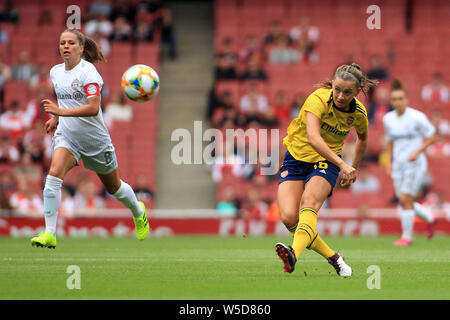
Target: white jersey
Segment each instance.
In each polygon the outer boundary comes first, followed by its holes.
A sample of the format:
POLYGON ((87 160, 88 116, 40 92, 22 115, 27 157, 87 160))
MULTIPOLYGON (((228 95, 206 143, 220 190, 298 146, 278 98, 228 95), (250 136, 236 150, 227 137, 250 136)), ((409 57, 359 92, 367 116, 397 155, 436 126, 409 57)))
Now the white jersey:
MULTIPOLYGON (((100 91, 104 83, 102 78, 93 64, 81 58, 80 63, 70 70, 65 70, 65 63, 55 65, 50 71, 50 77, 53 84, 57 98, 59 108, 75 108, 87 104, 87 98, 86 94, 96 90, 96 86, 86 86, 89 84, 97 84, 100 91)), ((96 116, 82 117, 59 117, 59 124, 54 136, 61 135, 75 147, 80 154, 88 156, 93 156, 98 154, 108 147, 111 143, 110 135, 104 123, 101 108, 96 116)))
POLYGON ((429 121, 424 113, 409 107, 407 107, 405 111, 400 117, 395 110, 389 112, 384 116, 383 120, 386 136, 386 140, 393 143, 393 158, 392 177, 395 179, 399 178, 405 170, 415 170, 426 171, 427 167, 427 161, 424 152, 420 154, 416 161, 412 162, 408 161, 409 156, 421 147, 424 138, 430 138, 435 132, 435 128, 429 121))

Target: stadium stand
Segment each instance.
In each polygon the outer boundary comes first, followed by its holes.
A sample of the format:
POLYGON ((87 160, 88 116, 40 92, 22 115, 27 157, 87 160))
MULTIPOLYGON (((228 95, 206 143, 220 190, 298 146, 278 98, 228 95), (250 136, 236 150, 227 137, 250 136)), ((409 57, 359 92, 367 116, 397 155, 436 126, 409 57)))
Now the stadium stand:
MULTIPOLYGON (((12 2, 12 6, 19 15, 19 23, 0 21, 0 29, 8 35, 9 42, 0 44, 0 56, 2 61, 12 69, 13 65, 18 61, 19 54, 24 51, 28 52, 32 58, 33 65, 37 66, 43 63, 50 67, 61 62, 57 47, 59 35, 66 27, 66 19, 70 16, 65 10, 73 3, 70 1, 46 0, 30 1, 21 0, 12 2), (45 10, 49 11, 51 19, 45 24, 39 24, 40 14, 45 10)), ((110 132, 117 154, 119 164, 120 174, 132 187, 138 174, 144 174, 151 190, 155 190, 155 154, 158 117, 157 109, 158 103, 158 97, 144 106, 138 103, 127 101, 133 110, 133 122, 113 122, 110 132)), ((132 65, 140 63, 152 66, 158 73, 159 69, 160 37, 158 28, 152 42, 111 42, 111 50, 106 62, 102 62, 96 65, 104 81, 104 89, 102 93, 102 108, 104 109, 115 95, 121 90, 121 78, 124 71, 132 65)), ((36 93, 32 92, 26 82, 14 80, 10 78, 5 81, 3 88, 3 110, 8 109, 12 101, 18 101, 22 109, 26 106, 31 99, 36 98, 36 93)), ((73 169, 67 176, 66 184, 71 184, 82 173, 91 177, 100 188, 101 183, 93 172, 86 170, 81 166, 73 169)), ((92 1, 75 1, 81 10, 82 18, 87 16, 92 1)), ((11 171, 16 164, 4 163, 0 166, 0 171, 11 171)), ((122 206, 118 201, 106 198, 107 207, 117 207, 122 206)), ((4 9, 7 1, 0 1, 0 10, 4 9)), ((132 0, 130 6, 137 6, 141 1, 132 0)), ((158 18, 159 12, 154 12, 154 23, 158 18)), ((39 162, 44 176, 46 167, 39 162)), ((21 135, 17 140, 17 145, 21 148, 21 135)), ((81 31, 83 31, 86 20, 82 19, 81 31)), ((36 190, 40 193, 42 186, 37 186, 36 190)), ((48 97, 55 101, 54 97, 48 97)))
MULTIPOLYGON (((389 78, 381 82, 381 86, 389 87, 390 80, 400 78, 405 84, 409 94, 410 104, 430 115, 431 111, 436 109, 441 111, 443 119, 450 119, 450 104, 436 101, 421 101, 421 89, 436 71, 444 76, 444 82, 448 85, 450 66, 446 61, 450 50, 450 43, 446 40, 450 35, 450 6, 447 0, 438 0, 429 1, 421 0, 414 1, 410 28, 408 30, 407 1, 331 0, 316 1, 294 0, 267 1, 262 0, 215 0, 215 53, 220 53, 225 39, 231 39, 235 45, 237 53, 244 48, 248 35, 256 35, 267 53, 271 46, 263 44, 262 40, 273 21, 279 21, 285 34, 298 24, 301 17, 308 17, 311 25, 317 27, 321 34, 315 48, 319 57, 318 63, 297 62, 288 65, 263 63, 263 68, 268 76, 268 80, 260 83, 262 91, 269 95, 269 104, 273 103, 274 94, 280 90, 284 90, 289 98, 300 92, 309 94, 313 89, 313 85, 326 78, 330 78, 337 67, 345 62, 348 55, 367 71, 370 59, 376 55, 381 57, 384 64, 388 70, 389 78), (366 19, 370 16, 365 12, 370 5, 378 5, 381 10, 381 30, 371 30, 366 27, 366 19)), ((358 207, 363 204, 375 207, 392 207, 394 195, 391 179, 377 161, 378 154, 369 155, 367 164, 370 172, 378 177, 382 186, 382 191, 371 194, 362 194, 357 197, 348 190, 336 189, 329 205, 338 208, 358 207)), ((442 168, 442 160, 431 158, 428 165, 432 180, 431 191, 443 191, 448 200, 450 192, 446 184, 450 176, 448 169, 442 168)), ((240 177, 229 175, 218 183, 217 200, 222 200, 223 190, 230 185, 237 190, 238 197, 245 198, 254 185, 240 177)), ((235 107, 239 105, 239 100, 245 91, 245 80, 216 80, 214 88, 217 95, 227 90, 231 93, 235 107)), ((370 124, 370 150, 382 151, 384 129, 380 121, 375 121, 370 124)), ((276 198, 276 178, 267 186, 259 187, 269 202, 276 198)), ((369 110, 372 101, 371 96, 365 97, 362 93, 359 97, 369 110)), ((235 65, 239 74, 244 68, 246 63, 241 60, 235 65)), ((280 136, 285 136, 286 124, 281 124, 280 136)), ((448 143, 448 136, 442 138, 448 143)))

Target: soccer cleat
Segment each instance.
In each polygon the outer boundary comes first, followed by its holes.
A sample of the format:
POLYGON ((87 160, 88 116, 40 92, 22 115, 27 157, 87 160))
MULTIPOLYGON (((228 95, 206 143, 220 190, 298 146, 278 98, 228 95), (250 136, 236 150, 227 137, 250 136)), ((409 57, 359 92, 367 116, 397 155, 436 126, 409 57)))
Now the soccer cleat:
POLYGON ((295 254, 295 253, 292 247, 288 247, 282 243, 278 242, 275 247, 276 251, 276 252, 279 257, 283 262, 283 268, 285 272, 291 273, 294 271, 297 260, 295 254))
POLYGON ((413 243, 411 239, 403 238, 401 238, 392 244, 395 246, 408 246, 413 244, 411 243, 413 243))
POLYGON ((143 214, 138 218, 132 218, 134 219, 136 235, 137 239, 142 240, 146 239, 147 236, 149 232, 149 224, 148 220, 146 216, 146 209, 145 205, 142 201, 138 201, 141 206, 143 210, 143 214))
POLYGON ((431 239, 434 235, 435 231, 435 227, 437 223, 437 219, 435 217, 432 222, 428 223, 427 224, 427 239, 431 239))
POLYGON ((331 264, 335 269, 338 275, 344 277, 350 277, 352 274, 352 268, 348 265, 347 265, 342 256, 337 253, 336 252, 333 256, 327 259, 329 264, 331 264))
POLYGON ((33 237, 31 240, 31 244, 32 246, 41 247, 53 248, 53 250, 56 246, 56 238, 52 233, 48 232, 41 232, 37 237, 33 237))

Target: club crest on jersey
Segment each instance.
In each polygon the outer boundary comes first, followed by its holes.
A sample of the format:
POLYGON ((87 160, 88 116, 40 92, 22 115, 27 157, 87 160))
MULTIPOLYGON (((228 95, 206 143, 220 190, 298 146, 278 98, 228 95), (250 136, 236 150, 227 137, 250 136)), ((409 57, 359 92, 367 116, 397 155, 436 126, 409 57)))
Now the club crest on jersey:
POLYGON ((76 79, 72 82, 71 87, 75 90, 79 90, 81 87, 81 83, 76 79))
POLYGON ((350 125, 353 123, 354 119, 353 117, 348 117, 347 120, 347 124, 350 125))

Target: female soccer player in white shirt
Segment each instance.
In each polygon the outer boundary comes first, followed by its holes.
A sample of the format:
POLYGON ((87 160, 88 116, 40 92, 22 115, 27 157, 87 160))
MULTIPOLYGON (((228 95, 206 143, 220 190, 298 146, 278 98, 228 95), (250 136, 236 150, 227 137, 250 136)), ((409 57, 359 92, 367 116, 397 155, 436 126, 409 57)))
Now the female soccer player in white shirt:
POLYGON ((103 85, 102 78, 93 64, 105 60, 98 45, 93 40, 74 29, 67 29, 60 34, 59 45, 59 52, 64 62, 53 67, 50 71, 50 75, 57 98, 57 104, 45 98, 41 103, 45 111, 55 116, 46 122, 45 126, 47 133, 55 132, 53 139, 53 150, 50 168, 43 191, 45 224, 46 230, 30 240, 33 246, 54 248, 56 244, 56 229, 57 215, 61 200, 61 189, 64 177, 70 169, 77 165, 81 157, 86 168, 95 171, 109 193, 113 195, 132 211, 136 229, 137 238, 143 240, 148 236, 149 226, 146 216, 146 209, 143 203, 138 201, 130 185, 121 180, 118 173, 116 155, 107 129, 104 123, 100 106, 100 92, 103 85))
POLYGON ((391 103, 395 110, 388 112, 383 119, 387 143, 387 153, 389 157, 388 168, 393 178, 395 191, 398 198, 401 209, 401 221, 403 233, 400 239, 393 244, 396 246, 406 246, 412 244, 412 235, 415 215, 427 222, 429 227, 428 237, 432 237, 435 221, 431 213, 419 204, 415 199, 423 184, 427 169, 427 160, 424 152, 428 146, 434 143, 436 139, 435 128, 428 120, 425 114, 408 106, 407 92, 403 87, 400 81, 395 80, 392 86, 391 95, 391 103))

